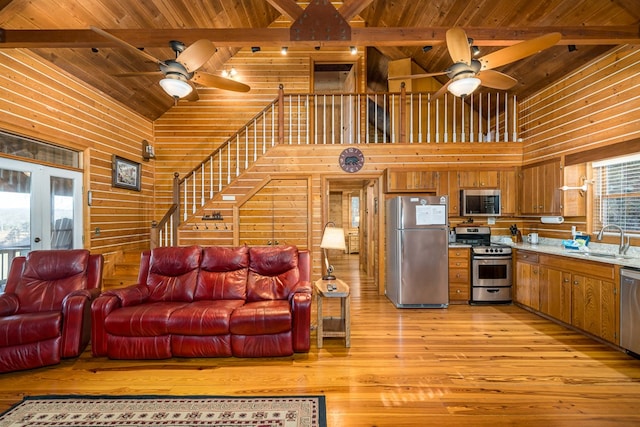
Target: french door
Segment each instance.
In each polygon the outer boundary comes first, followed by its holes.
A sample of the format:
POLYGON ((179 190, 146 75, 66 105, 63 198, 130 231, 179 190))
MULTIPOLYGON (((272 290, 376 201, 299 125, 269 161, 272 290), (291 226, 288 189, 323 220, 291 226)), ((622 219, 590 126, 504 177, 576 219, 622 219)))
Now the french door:
MULTIPOLYGON (((70 249, 83 247, 82 224, 82 173, 80 172, 46 166, 4 158, 0 158, 0 248, 3 258, 24 254, 31 250, 50 249, 70 249)), ((8 267, 2 259, 2 267, 8 267)))

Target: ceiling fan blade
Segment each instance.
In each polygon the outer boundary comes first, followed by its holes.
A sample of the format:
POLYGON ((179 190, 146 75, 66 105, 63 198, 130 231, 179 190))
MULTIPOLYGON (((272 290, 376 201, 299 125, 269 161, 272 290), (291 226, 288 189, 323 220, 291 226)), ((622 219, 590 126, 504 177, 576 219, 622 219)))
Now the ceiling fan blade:
POLYGON ((184 100, 193 102, 199 100, 199 96, 195 87, 194 88, 194 89, 190 94, 183 98, 184 100))
POLYGON ((176 61, 183 65, 189 73, 193 72, 201 67, 204 63, 208 61, 215 52, 216 48, 211 41, 204 39, 199 39, 188 47, 181 53, 177 57, 176 61))
POLYGON ((481 70, 488 70, 513 62, 531 55, 553 46, 561 39, 561 33, 554 32, 529 40, 518 43, 489 54, 479 59, 481 66, 481 70))
POLYGON ((497 71, 491 70, 480 71, 476 76, 481 80, 481 84, 486 87, 503 90, 507 90, 511 88, 517 84, 517 80, 512 77, 497 71))
POLYGON ((448 80, 439 90, 432 95, 431 100, 433 100, 442 97, 447 91, 449 85, 452 81, 453 80, 448 80))
POLYGON ((431 73, 413 74, 411 75, 395 76, 387 78, 390 80, 414 79, 424 78, 442 75, 444 75, 447 73, 444 71, 442 72, 431 73))
POLYGON ((195 72, 193 78, 190 80, 193 82, 203 86, 238 92, 247 92, 251 89, 249 86, 240 82, 204 72, 195 72))
POLYGON ((456 63, 462 62, 468 65, 471 65, 471 53, 468 39, 466 33, 462 28, 456 27, 449 29, 446 33, 446 45, 452 60, 456 63))
POLYGON ((90 29, 95 32, 113 41, 121 46, 126 48, 133 52, 135 52, 139 55, 144 57, 144 58, 157 64, 161 64, 166 65, 164 61, 162 61, 147 53, 130 44, 123 40, 97 27, 91 26, 90 29))
POLYGON ((160 71, 151 71, 147 72, 132 72, 113 74, 113 76, 120 77, 130 77, 151 76, 161 76, 164 74, 160 71))

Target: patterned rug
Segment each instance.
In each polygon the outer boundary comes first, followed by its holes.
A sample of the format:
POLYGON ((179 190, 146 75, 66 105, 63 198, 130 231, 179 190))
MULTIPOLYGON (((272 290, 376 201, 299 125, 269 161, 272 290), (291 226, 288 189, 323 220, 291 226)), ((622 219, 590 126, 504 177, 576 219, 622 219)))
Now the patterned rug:
POLYGON ((124 426, 128 427, 169 426, 181 427, 194 426, 239 427, 326 427, 326 409, 324 396, 231 397, 224 396, 39 396, 27 397, 21 402, 0 415, 0 426, 5 427, 97 427, 124 426))

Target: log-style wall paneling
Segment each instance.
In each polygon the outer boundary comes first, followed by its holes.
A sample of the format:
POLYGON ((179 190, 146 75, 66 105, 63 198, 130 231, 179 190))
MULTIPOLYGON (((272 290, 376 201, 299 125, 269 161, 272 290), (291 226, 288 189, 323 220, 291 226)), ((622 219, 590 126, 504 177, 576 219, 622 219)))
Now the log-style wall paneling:
POLYGON ((198 89, 200 100, 194 103, 182 101, 154 122, 156 161, 156 203, 154 215, 157 220, 163 216, 171 202, 172 181, 174 172, 178 172, 181 178, 262 110, 277 98, 279 85, 283 85, 285 93, 311 93, 313 89, 313 63, 326 63, 355 62, 359 91, 364 93, 364 55, 352 56, 343 50, 325 49, 312 53, 306 52, 302 53, 290 52, 286 57, 274 49, 267 49, 254 53, 247 48, 241 50, 223 66, 229 69, 233 66, 239 72, 235 78, 251 86, 249 93, 237 93, 214 89, 198 89))
MULTIPOLYGON (((325 219, 323 215, 323 180, 360 180, 364 178, 381 177, 385 169, 403 167, 414 168, 419 166, 436 170, 461 169, 475 169, 481 164, 489 164, 496 168, 508 168, 518 166, 521 161, 521 145, 510 143, 494 143, 490 144, 431 144, 359 145, 366 158, 363 169, 352 175, 341 171, 337 158, 344 147, 337 145, 313 145, 276 146, 271 149, 249 169, 220 193, 199 213, 221 212, 225 220, 232 217, 235 205, 240 207, 240 244, 248 240, 252 232, 256 236, 259 226, 258 218, 252 218, 247 212, 255 208, 257 217, 263 212, 265 227, 270 232, 272 214, 267 205, 275 200, 268 191, 264 195, 259 191, 246 202, 247 208, 242 208, 243 201, 238 196, 236 201, 222 200, 223 195, 244 195, 257 186, 263 186, 271 190, 270 177, 276 177, 279 186, 284 189, 283 196, 278 196, 278 203, 284 207, 284 213, 295 214, 291 209, 301 207, 304 195, 301 183, 296 183, 303 174, 310 178, 310 187, 306 193, 310 201, 307 217, 311 231, 310 241, 315 276, 321 274, 321 259, 319 247, 325 219), (287 176, 291 178, 297 193, 293 198, 290 185, 284 186, 287 176), (244 230, 244 224, 249 224, 250 230, 244 230)), ((204 245, 220 244, 228 246, 235 245, 234 233, 228 230, 217 230, 208 223, 208 227, 196 217, 180 227, 179 245, 199 244, 204 245)), ((497 234, 508 234, 510 218, 500 218, 496 226, 497 234)), ((385 195, 378 193, 378 212, 382 208, 385 195)), ((257 243, 267 240, 264 234, 257 237, 257 243)), ((294 229, 301 230, 303 222, 299 222, 294 229)), ((475 224, 485 224, 478 217, 475 224)), ((301 220, 299 214, 295 218, 295 222, 301 220)), ((382 268, 378 261, 375 268, 382 268)))
POLYGON ((521 102, 520 125, 524 143, 524 163, 530 163, 543 159, 577 152, 638 138, 640 134, 640 97, 637 92, 640 87, 640 46, 630 45, 615 48, 595 61, 549 86, 545 89, 521 102))
POLYGON ((85 197, 88 190, 92 191, 92 206, 85 206, 84 224, 85 246, 93 252, 107 254, 107 269, 110 265, 110 254, 115 257, 121 250, 145 248, 149 246, 149 225, 152 219, 154 183, 154 163, 143 162, 141 156, 143 140, 153 141, 153 125, 150 121, 72 77, 28 50, 0 50, 0 128, 19 134, 84 152, 83 167, 85 174, 85 197), (142 163, 142 191, 138 192, 111 187, 112 154, 142 163))
MULTIPOLYGON (((614 48, 595 61, 557 81, 535 95, 521 101, 519 121, 523 140, 523 160, 526 164, 556 157, 569 157, 571 163, 580 158, 580 154, 588 151, 599 152, 604 156, 615 156, 622 152, 620 146, 628 142, 636 142, 640 136, 640 45, 626 45, 614 48)), ((525 220, 523 226, 524 232, 537 231, 545 236, 569 239, 571 226, 575 225, 579 231, 588 231, 587 217, 574 217, 559 225, 541 224, 537 219, 525 220)), ((588 157, 589 161, 598 159, 588 157)))

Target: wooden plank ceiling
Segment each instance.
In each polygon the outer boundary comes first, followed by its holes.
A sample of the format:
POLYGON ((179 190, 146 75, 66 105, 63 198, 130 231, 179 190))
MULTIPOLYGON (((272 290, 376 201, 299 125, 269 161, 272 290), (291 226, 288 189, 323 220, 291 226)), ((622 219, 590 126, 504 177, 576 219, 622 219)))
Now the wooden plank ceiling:
POLYGON ((321 7, 327 0, 301 2, 285 0, 0 0, 0 49, 27 48, 150 119, 157 119, 174 104, 158 85, 159 76, 127 78, 113 76, 119 73, 157 70, 156 65, 147 62, 139 55, 90 30, 91 25, 106 30, 156 58, 173 58, 174 54, 167 44, 171 40, 179 40, 189 45, 201 37, 214 41, 217 51, 201 70, 217 75, 238 50, 259 46, 264 49, 285 46, 301 51, 327 46, 368 47, 368 86, 377 90, 386 87, 387 61, 409 57, 427 72, 442 72, 453 63, 444 44, 446 29, 459 25, 480 49, 481 56, 509 45, 553 31, 562 32, 563 38, 558 45, 525 59, 500 67, 500 71, 517 79, 518 83, 510 92, 520 97, 525 97, 619 44, 639 44, 640 4, 637 0, 549 0, 542 2, 527 0, 449 0, 427 1, 405 0, 348 0, 332 3, 341 16, 317 12, 305 14, 303 10, 310 6, 321 7), (337 30, 324 41, 310 40, 306 25, 336 29, 341 21, 351 22, 349 38, 337 30), (425 53, 424 46, 433 47, 425 53))

